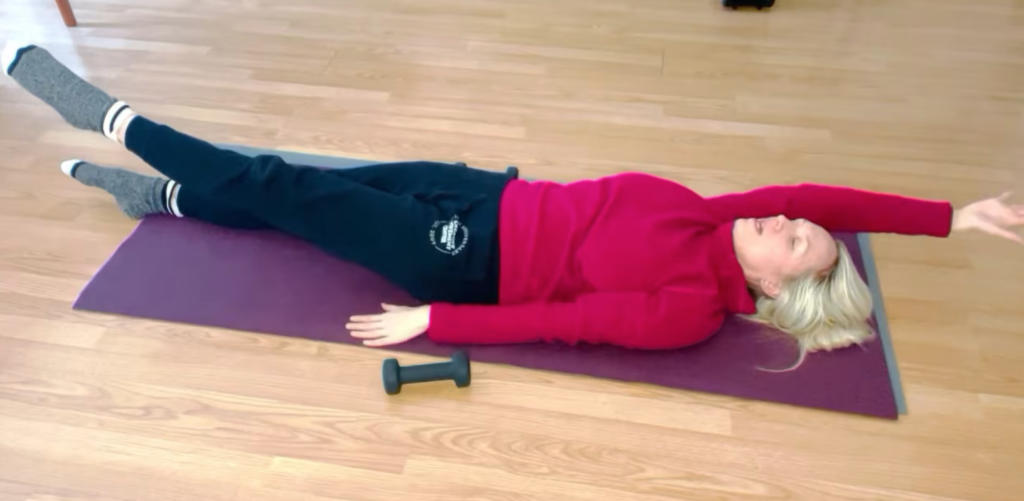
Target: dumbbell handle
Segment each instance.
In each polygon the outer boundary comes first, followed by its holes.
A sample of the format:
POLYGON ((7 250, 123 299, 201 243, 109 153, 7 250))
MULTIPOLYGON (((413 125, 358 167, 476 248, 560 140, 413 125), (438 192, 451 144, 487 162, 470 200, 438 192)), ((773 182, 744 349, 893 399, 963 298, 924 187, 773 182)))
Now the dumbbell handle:
POLYGON ((452 361, 405 366, 399 368, 399 380, 405 383, 423 382, 447 379, 452 377, 452 361))

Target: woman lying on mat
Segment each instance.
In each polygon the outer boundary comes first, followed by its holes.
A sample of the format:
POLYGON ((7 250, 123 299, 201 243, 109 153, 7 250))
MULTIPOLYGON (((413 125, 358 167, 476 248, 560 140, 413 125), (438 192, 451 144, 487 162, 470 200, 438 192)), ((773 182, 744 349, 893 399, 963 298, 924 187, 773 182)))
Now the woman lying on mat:
POLYGON ((369 347, 402 343, 426 333, 437 342, 462 343, 590 342, 642 349, 674 349, 702 342, 717 331, 728 314, 739 314, 794 335, 804 352, 845 347, 870 338, 871 296, 844 244, 830 236, 830 231, 891 233, 945 237, 953 231, 978 230, 1024 243, 1011 229, 1024 225, 1024 206, 1007 206, 1005 196, 976 202, 955 211, 949 203, 821 185, 773 186, 742 193, 705 198, 678 183, 637 172, 563 184, 513 179, 502 173, 431 162, 395 163, 347 169, 326 169, 288 164, 278 156, 249 156, 219 148, 137 115, 131 108, 73 74, 42 48, 9 44, 2 55, 5 72, 78 128, 98 131, 137 155, 170 180, 77 161, 64 162, 63 171, 80 182, 107 190, 130 217, 167 213, 234 228, 274 228, 313 243, 328 253, 371 269, 410 292, 426 305, 413 307, 385 305, 382 313, 354 316, 346 328, 369 347))

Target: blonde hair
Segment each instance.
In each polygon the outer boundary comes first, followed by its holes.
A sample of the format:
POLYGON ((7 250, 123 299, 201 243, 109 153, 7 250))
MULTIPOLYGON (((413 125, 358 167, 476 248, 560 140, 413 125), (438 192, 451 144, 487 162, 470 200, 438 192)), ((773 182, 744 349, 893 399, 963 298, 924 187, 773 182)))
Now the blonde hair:
POLYGON ((750 320, 773 327, 795 338, 799 347, 799 358, 793 366, 780 371, 792 370, 801 365, 807 353, 823 350, 828 351, 861 344, 875 336, 869 320, 873 310, 873 302, 869 288, 859 273, 847 248, 841 241, 836 240, 838 255, 837 263, 824 274, 812 273, 792 279, 786 283, 778 297, 774 298, 761 294, 756 301, 756 313, 745 317, 750 320))

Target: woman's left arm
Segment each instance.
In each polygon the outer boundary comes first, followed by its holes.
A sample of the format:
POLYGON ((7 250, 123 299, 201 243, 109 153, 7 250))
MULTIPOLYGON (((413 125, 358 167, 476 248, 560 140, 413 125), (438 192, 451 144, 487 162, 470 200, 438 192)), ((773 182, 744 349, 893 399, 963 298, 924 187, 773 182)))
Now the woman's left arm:
POLYGON ((783 215, 791 219, 807 219, 830 231, 884 233, 946 237, 950 234, 954 210, 948 201, 923 199, 846 187, 804 183, 805 184, 770 186, 743 192, 706 198, 714 212, 724 219, 755 218, 783 215))
POLYGON ((1024 205, 1008 205, 1009 192, 994 198, 984 199, 955 210, 949 201, 922 199, 887 193, 816 184, 800 184, 784 186, 772 186, 739 193, 706 198, 713 210, 724 218, 770 217, 782 214, 791 219, 807 219, 830 231, 884 233, 946 237, 954 231, 976 230, 1023 243, 1024 238, 1013 232, 1024 225, 1024 205))

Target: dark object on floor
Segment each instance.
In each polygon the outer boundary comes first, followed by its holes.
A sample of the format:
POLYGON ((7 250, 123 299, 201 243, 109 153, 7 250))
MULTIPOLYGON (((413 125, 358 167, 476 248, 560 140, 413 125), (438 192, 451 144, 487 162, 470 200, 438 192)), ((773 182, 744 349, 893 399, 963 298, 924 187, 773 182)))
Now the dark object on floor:
MULTIPOLYGON (((144 219, 89 282, 75 303, 74 308, 166 321, 354 345, 363 342, 341 329, 352 315, 380 311, 381 303, 412 305, 417 303, 406 293, 370 271, 332 257, 310 245, 276 231, 228 230, 188 219, 160 216, 144 219)), ((795 371, 783 373, 762 372, 757 368, 781 369, 793 363, 797 352, 788 338, 739 319, 730 319, 714 337, 689 349, 651 352, 592 345, 567 346, 558 344, 476 345, 461 347, 475 363, 488 363, 652 385, 896 419, 903 404, 898 370, 891 350, 884 307, 867 236, 836 234, 849 248, 858 267, 873 291, 880 338, 861 347, 813 354, 795 371)), ((292 163, 339 168, 367 165, 368 161, 231 145, 227 147, 252 155, 264 153, 281 155, 292 163)), ((431 342, 426 335, 388 349, 448 358, 454 347, 431 342)))
POLYGON ((519 177, 519 170, 516 166, 511 166, 506 169, 506 174, 513 179, 518 179, 519 177))
POLYGON ((761 11, 764 8, 771 8, 775 2, 774 0, 722 0, 723 6, 735 10, 741 7, 754 7, 761 11))
POLYGON ((396 359, 392 358, 384 360, 382 367, 382 377, 386 393, 392 395, 400 393, 402 386, 406 384, 447 380, 453 380, 458 388, 470 386, 471 378, 471 371, 469 359, 464 351, 455 352, 449 361, 416 365, 401 367, 396 359))

